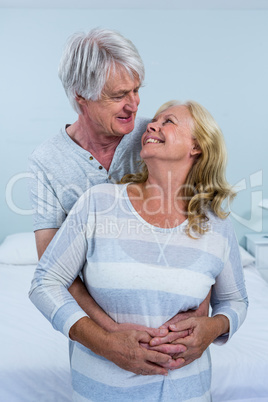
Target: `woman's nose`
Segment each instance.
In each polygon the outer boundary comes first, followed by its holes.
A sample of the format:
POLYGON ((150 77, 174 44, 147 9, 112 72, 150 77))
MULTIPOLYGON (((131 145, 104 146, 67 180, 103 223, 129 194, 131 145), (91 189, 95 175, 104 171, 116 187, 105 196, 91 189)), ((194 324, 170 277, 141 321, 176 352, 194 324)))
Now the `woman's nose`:
POLYGON ((147 131, 150 132, 156 132, 158 129, 156 123, 152 122, 150 122, 147 126, 147 131))

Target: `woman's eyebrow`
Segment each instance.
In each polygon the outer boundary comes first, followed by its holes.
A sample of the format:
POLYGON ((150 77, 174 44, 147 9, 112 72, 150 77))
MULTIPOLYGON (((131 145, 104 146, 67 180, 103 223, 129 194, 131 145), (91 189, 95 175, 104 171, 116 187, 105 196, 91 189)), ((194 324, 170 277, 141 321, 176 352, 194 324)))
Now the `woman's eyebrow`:
POLYGON ((168 117, 172 117, 176 119, 178 122, 178 119, 174 114, 170 114, 165 117, 167 118, 168 117))
POLYGON ((163 118, 161 119, 166 119, 170 117, 174 117, 172 118, 176 119, 177 122, 179 122, 178 118, 173 114, 172 113, 168 114, 162 114, 158 115, 150 121, 152 122, 156 122, 160 119, 163 118))

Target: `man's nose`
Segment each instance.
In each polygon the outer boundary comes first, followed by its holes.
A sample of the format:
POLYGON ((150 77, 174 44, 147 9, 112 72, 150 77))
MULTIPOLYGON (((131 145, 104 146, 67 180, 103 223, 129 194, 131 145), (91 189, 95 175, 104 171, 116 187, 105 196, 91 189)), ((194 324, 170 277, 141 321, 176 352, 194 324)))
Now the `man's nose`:
POLYGON ((130 93, 127 100, 126 107, 134 113, 137 112, 138 108, 138 106, 140 102, 139 94, 137 93, 130 93))

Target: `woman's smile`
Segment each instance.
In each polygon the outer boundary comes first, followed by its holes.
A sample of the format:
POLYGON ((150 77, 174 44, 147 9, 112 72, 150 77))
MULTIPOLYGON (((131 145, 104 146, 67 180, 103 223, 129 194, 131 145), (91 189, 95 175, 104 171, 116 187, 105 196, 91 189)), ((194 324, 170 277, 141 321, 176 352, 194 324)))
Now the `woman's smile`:
POLYGON ((151 136, 146 136, 143 143, 144 145, 150 143, 155 143, 153 144, 160 143, 164 143, 164 141, 158 138, 151 136))

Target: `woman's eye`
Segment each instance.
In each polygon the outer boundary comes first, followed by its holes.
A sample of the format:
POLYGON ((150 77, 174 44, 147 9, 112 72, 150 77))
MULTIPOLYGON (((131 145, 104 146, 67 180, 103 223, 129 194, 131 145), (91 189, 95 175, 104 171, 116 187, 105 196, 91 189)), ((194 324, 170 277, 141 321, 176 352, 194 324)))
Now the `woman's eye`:
POLYGON ((165 123, 170 123, 174 124, 172 120, 168 118, 168 119, 165 120, 165 123))

